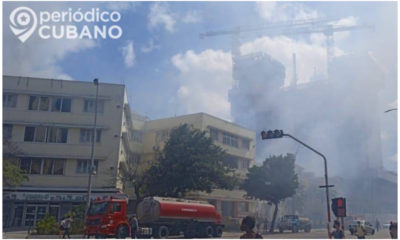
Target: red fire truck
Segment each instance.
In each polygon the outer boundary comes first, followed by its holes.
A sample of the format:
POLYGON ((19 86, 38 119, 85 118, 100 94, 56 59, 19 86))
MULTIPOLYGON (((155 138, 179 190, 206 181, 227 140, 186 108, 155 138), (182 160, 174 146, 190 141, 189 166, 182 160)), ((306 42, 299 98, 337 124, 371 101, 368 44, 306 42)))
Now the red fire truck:
MULTIPOLYGON (((166 238, 169 236, 176 236, 183 233, 185 238, 218 237, 222 237, 223 226, 221 222, 221 217, 214 206, 206 202, 171 198, 149 197, 138 204, 137 211, 137 215, 139 222, 139 226, 138 237, 145 237, 166 238)), ((114 236, 118 238, 124 238, 130 235, 130 227, 127 215, 127 201, 124 199, 106 198, 108 199, 99 199, 93 202, 88 212, 85 229, 85 235, 89 237, 94 236, 99 237, 114 236)))

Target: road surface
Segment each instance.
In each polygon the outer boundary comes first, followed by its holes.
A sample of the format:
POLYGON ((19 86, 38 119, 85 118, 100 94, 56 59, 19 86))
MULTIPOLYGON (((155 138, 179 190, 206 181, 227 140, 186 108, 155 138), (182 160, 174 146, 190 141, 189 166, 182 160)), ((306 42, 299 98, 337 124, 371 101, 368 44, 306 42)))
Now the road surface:
MULTIPOLYGON (((303 232, 293 233, 289 232, 285 232, 281 234, 277 232, 273 234, 262 234, 263 238, 266 239, 326 239, 328 238, 327 234, 326 229, 313 229, 311 232, 307 233, 303 232)), ((373 236, 369 235, 365 238, 370 239, 390 239, 389 230, 382 230, 372 235, 373 236)), ((239 232, 224 232, 222 238, 235 239, 239 238, 243 233, 239 232)), ((355 235, 350 235, 349 231, 345 231, 345 235, 346 239, 356 239, 355 235)))
MULTIPOLYGON (((302 232, 297 233, 285 232, 281 234, 280 233, 268 234, 262 234, 263 238, 268 239, 327 239, 327 234, 325 229, 313 229, 310 233, 306 233, 302 232)), ((59 237, 56 235, 32 235, 28 236, 27 231, 16 231, 10 232, 3 233, 3 239, 21 239, 30 238, 51 239, 55 239, 59 237)), ((365 237, 368 239, 390 239, 389 231, 386 229, 380 231, 374 235, 365 237)), ((244 233, 239 232, 224 232, 222 238, 237 239, 244 233)), ((356 237, 350 235, 348 231, 345 232, 347 239, 356 239, 356 237)), ((82 235, 72 235, 71 238, 82 238, 82 235)), ((172 237, 175 238, 183 239, 183 235, 179 237, 172 237)))

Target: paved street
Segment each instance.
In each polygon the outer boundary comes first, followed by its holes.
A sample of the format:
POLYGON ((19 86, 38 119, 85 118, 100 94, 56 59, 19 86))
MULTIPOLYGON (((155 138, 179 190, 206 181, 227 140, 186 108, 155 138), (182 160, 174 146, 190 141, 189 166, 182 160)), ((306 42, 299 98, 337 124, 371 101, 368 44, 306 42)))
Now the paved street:
MULTIPOLYGON (((268 239, 322 239, 327 238, 327 236, 326 229, 317 229, 313 230, 309 233, 301 232, 297 233, 285 232, 281 234, 280 233, 268 234, 262 234, 263 238, 268 239)), ((389 239, 390 237, 389 232, 388 230, 384 230, 379 232, 372 236, 367 236, 367 239, 389 239)), ((238 238, 244 233, 236 232, 224 232, 223 237, 224 238, 238 238)), ((348 231, 345 232, 347 240, 348 239, 356 239, 356 237, 351 235, 350 235, 348 231)))
MULTIPOLYGON (((268 239, 322 239, 327 238, 325 229, 314 229, 310 233, 306 233, 302 232, 296 233, 285 232, 281 234, 280 233, 270 234, 263 234, 263 238, 268 239)), ((3 233, 3 239, 21 239, 30 238, 51 239, 55 239, 59 237, 55 235, 30 235, 28 238, 27 231, 16 231, 14 232, 9 232, 3 233)), ((379 232, 372 236, 367 236, 367 239, 388 239, 390 238, 388 230, 384 230, 379 232)), ((221 238, 228 239, 237 239, 244 233, 238 232, 224 232, 223 237, 221 238)), ((346 230, 346 239, 356 239, 356 237, 350 235, 346 230)), ((83 235, 73 235, 72 238, 81 238, 83 235)), ((180 236, 182 237, 177 237, 182 239, 184 237, 180 236)))

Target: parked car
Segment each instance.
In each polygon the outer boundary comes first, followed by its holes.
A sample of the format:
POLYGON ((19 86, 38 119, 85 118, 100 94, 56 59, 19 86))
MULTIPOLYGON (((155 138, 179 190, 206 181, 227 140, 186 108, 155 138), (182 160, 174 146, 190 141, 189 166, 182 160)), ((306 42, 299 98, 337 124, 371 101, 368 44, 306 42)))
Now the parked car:
POLYGON ((351 224, 348 224, 348 230, 350 231, 351 235, 354 235, 356 231, 356 228, 358 224, 359 221, 361 225, 364 226, 364 227, 366 231, 366 235, 374 235, 375 231, 375 229, 371 223, 367 222, 364 220, 354 220, 349 223, 351 224))
POLYGON ((300 218, 296 215, 284 215, 280 220, 277 227, 278 227, 280 233, 281 233, 285 230, 290 230, 294 233, 300 231, 298 230, 303 230, 306 232, 310 232, 311 230, 311 221, 307 218, 300 218))

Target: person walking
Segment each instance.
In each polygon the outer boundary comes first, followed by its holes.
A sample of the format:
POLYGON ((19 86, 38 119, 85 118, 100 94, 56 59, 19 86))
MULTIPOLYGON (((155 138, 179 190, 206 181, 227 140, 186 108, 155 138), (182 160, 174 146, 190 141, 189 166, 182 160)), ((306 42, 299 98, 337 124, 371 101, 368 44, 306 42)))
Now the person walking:
POLYGON ((397 239, 397 223, 395 222, 390 222, 390 226, 389 229, 390 235, 392 239, 397 239))
POLYGON ((366 231, 364 227, 365 226, 362 226, 360 221, 357 221, 357 224, 355 234, 356 235, 358 239, 365 239, 366 231))
POLYGON ((380 223, 378 219, 376 219, 376 231, 379 232, 380 228, 380 223))
POLYGON ((64 232, 65 220, 64 222, 65 218, 62 218, 60 222, 59 229, 59 238, 61 238, 63 236, 64 232))
POLYGON ((249 216, 245 216, 247 217, 243 218, 240 228, 241 231, 245 231, 246 233, 239 237, 242 239, 260 239, 264 238, 258 233, 255 233, 253 230, 255 226, 255 221, 254 217, 249 216))
POLYGON ((340 222, 337 220, 335 220, 334 223, 334 231, 330 233, 329 238, 333 238, 332 237, 335 239, 341 239, 345 238, 344 233, 342 229, 340 229, 340 222))
POLYGON ((129 221, 131 228, 131 237, 132 239, 136 239, 137 237, 137 232, 139 228, 138 220, 136 216, 136 214, 132 214, 134 215, 129 219, 129 221))
POLYGON ((69 214, 66 219, 62 220, 64 221, 64 232, 63 237, 64 239, 66 235, 68 238, 72 238, 70 236, 70 231, 71 225, 73 221, 71 216, 69 214))

